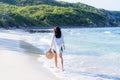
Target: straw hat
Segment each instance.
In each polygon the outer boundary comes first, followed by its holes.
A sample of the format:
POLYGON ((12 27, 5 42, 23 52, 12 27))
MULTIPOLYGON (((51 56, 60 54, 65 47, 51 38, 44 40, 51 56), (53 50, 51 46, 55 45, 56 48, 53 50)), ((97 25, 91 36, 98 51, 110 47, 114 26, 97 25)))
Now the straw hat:
POLYGON ((47 51, 45 55, 46 55, 46 58, 51 59, 52 59, 54 54, 53 54, 51 50, 47 51))

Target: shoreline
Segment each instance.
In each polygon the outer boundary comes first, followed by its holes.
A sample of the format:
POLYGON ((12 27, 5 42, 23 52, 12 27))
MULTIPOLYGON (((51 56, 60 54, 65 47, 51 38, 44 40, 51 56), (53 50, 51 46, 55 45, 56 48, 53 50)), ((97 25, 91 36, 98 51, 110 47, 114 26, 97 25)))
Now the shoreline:
POLYGON ((41 71, 42 72, 42 75, 44 73, 44 75, 46 79, 42 79, 42 80, 62 80, 54 75, 54 74, 52 74, 52 72, 46 68, 43 67, 42 63, 38 61, 38 58, 40 58, 40 54, 42 54, 42 51, 31 44, 24 41, 20 41, 20 47, 25 50, 24 52, 26 53, 26 55, 28 55, 31 59, 30 60, 32 64, 34 64, 32 65, 33 67, 35 67, 35 69, 37 69, 38 70, 39 69, 39 71, 41 71), (49 76, 47 76, 48 74, 49 76), (49 79, 47 79, 48 77, 49 79), (33 65, 34 65, 34 66, 33 65), (41 69, 40 69, 41 68, 41 69))
POLYGON ((44 67, 43 67, 42 63, 37 60, 40 56, 40 53, 36 53, 41 50, 39 50, 31 44, 26 42, 21 42, 21 38, 20 35, 16 35, 2 32, 0 34, 0 54, 1 52, 0 57, 0 76, 1 74, 0 80, 61 80, 61 79, 55 76, 51 71, 44 67))

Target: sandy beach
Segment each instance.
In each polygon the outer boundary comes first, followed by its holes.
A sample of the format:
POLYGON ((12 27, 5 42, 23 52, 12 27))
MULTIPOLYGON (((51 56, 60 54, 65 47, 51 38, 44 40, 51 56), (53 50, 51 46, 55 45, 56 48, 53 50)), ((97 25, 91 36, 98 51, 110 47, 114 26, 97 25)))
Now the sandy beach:
POLYGON ((32 33, 26 32, 22 30, 6 30, 0 29, 0 80, 120 80, 120 51, 119 47, 120 43, 120 35, 119 37, 120 28, 94 28, 90 29, 90 28, 86 29, 82 28, 84 29, 63 29, 63 30, 65 37, 65 41, 66 49, 65 49, 63 54, 64 64, 65 71, 63 73, 61 70, 60 58, 58 56, 58 67, 54 69, 54 64, 52 59, 50 60, 46 58, 44 54, 49 48, 50 39, 52 35, 52 33, 32 33), (77 38, 80 37, 80 39, 77 38))
POLYGON ((19 36, 8 34, 6 34, 0 33, 0 80, 60 80, 47 69, 42 66, 42 63, 38 62, 37 59, 39 56, 40 58, 40 52, 38 53, 36 52, 40 51, 40 50, 28 43, 23 41, 19 40, 19 36), (31 54, 36 53, 33 55, 31 54))

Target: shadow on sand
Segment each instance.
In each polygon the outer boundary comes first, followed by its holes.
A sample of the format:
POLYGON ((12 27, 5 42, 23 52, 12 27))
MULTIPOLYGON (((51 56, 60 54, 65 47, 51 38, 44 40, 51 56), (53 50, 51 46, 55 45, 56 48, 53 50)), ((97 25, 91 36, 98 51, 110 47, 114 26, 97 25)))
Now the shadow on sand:
POLYGON ((24 48, 25 53, 32 55, 39 55, 43 53, 41 49, 40 51, 40 49, 36 47, 31 44, 21 40, 20 42, 20 46, 23 50, 24 48))

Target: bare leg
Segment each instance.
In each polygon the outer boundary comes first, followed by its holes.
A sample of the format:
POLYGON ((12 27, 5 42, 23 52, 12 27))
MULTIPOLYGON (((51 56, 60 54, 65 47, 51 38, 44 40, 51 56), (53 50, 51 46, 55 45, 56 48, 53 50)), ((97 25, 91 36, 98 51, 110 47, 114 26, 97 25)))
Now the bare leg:
POLYGON ((54 59, 55 67, 57 67, 57 53, 54 53, 54 59))
POLYGON ((61 60, 62 70, 63 71, 64 71, 63 60, 62 53, 59 54, 61 60))

